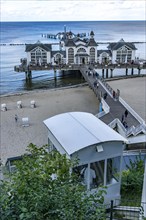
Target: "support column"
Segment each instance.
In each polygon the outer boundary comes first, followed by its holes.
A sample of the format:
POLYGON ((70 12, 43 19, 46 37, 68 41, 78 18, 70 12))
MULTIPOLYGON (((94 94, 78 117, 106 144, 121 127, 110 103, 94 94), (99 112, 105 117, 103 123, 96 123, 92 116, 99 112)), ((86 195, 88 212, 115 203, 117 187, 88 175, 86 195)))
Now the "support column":
POLYGON ((56 81, 56 69, 54 69, 54 78, 56 81))
POLYGON ((111 68, 110 71, 111 69, 111 76, 110 76, 112 79, 113 75, 113 70, 115 69, 111 68))
POLYGON ((142 68, 138 68, 138 75, 140 75, 141 69, 142 68))
POLYGON ((25 71, 25 79, 28 80, 28 73, 29 72, 25 71))
POLYGON ((135 74, 134 73, 134 68, 132 68, 131 71, 131 75, 135 74))
POLYGON ((108 78, 108 67, 106 70, 106 78, 108 78))
POLYGON ((31 79, 32 77, 32 73, 30 69, 28 72, 28 78, 31 79))
POLYGON ((102 78, 104 78, 104 69, 102 69, 102 78))
POLYGON ((31 70, 27 71, 29 70, 25 71, 25 76, 26 80, 28 80, 32 79, 32 74, 31 70))
POLYGON ((126 77, 128 74, 128 68, 126 68, 126 77))

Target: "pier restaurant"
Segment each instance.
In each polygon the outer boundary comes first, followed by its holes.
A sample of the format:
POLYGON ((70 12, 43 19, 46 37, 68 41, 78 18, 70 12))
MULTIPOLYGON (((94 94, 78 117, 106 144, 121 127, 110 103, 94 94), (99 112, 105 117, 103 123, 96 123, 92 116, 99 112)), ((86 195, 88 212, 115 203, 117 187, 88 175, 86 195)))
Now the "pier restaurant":
POLYGON ((63 64, 81 64, 100 63, 98 64, 105 63, 110 63, 114 64, 121 63, 130 63, 135 60, 135 54, 136 48, 134 44, 132 43, 126 42, 122 39, 118 42, 109 44, 107 50, 98 50, 98 45, 94 38, 94 33, 95 32, 91 31, 89 38, 80 38, 80 36, 81 35, 73 36, 71 30, 67 36, 62 38, 58 44, 58 47, 54 49, 54 45, 52 44, 44 44, 39 41, 34 44, 28 44, 27 43, 25 52, 27 53, 27 65, 46 65, 50 64, 54 65, 63 64))
POLYGON ((74 166, 73 172, 76 172, 79 176, 83 185, 92 193, 98 190, 99 186, 106 186, 107 193, 105 196, 105 202, 108 202, 112 200, 120 199, 121 174, 123 154, 123 150, 127 141, 127 140, 104 123, 99 119, 90 113, 84 112, 70 112, 57 115, 47 119, 44 122, 48 130, 48 143, 50 147, 50 151, 54 149, 58 151, 62 154, 66 154, 67 157, 71 159, 79 159, 79 162, 75 168, 74 166))

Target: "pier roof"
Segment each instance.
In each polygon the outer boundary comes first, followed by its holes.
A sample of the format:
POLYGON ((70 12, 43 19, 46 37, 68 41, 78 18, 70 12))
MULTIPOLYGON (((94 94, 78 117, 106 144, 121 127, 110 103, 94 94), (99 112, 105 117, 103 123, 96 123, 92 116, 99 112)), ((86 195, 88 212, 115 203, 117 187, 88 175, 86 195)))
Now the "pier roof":
POLYGON ((97 50, 97 56, 100 56, 100 54, 104 53, 104 52, 109 54, 111 57, 112 55, 110 50, 97 50))
POLYGON ((72 46, 76 46, 75 41, 74 43, 73 39, 67 39, 65 42, 65 46, 70 46, 68 47, 72 46))
POLYGON ((133 43, 127 42, 125 42, 122 38, 119 42, 115 43, 110 43, 107 48, 112 50, 116 50, 122 47, 122 46, 126 46, 133 50, 137 50, 137 49, 133 43))
POLYGON ((37 47, 39 47, 45 50, 46 51, 51 51, 52 46, 50 45, 52 44, 44 44, 40 43, 37 43, 33 44, 27 44, 25 50, 25 52, 29 52, 36 48, 37 47))
POLYGON ((59 50, 55 51, 52 51, 51 54, 52 58, 55 54, 59 54, 57 53, 64 55, 62 56, 66 57, 66 52, 64 51, 59 50))
POLYGON ((87 46, 97 46, 99 45, 95 42, 94 38, 93 38, 89 39, 89 40, 87 44, 87 46))

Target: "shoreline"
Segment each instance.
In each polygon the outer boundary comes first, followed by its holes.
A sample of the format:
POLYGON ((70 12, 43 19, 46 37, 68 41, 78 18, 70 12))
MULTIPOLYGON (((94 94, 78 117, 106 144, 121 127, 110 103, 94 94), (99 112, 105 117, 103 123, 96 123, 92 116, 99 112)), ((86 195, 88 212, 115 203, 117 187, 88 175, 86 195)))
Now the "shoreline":
MULTIPOLYGON (((4 94, 0 94, 0 98, 5 97, 13 96, 17 96, 32 93, 33 95, 33 92, 45 91, 50 90, 55 90, 53 91, 58 90, 65 89, 74 88, 82 86, 86 86, 89 84, 86 82, 82 83, 81 83, 74 85, 70 85, 62 87, 50 88, 33 89, 31 90, 23 90, 19 92, 8 93, 4 94)), ((108 78, 104 79, 108 82, 111 81, 122 80, 135 78, 146 77, 146 74, 142 74, 140 75, 132 75, 124 76, 126 75, 122 76, 115 76, 111 78, 108 78)))
POLYGON ((47 88, 35 89, 27 91, 25 90, 26 91, 22 90, 22 91, 18 93, 18 92, 4 94, 0 95, 0 98, 7 97, 15 96, 19 96, 27 94, 32 94, 37 92, 48 91, 53 91, 65 89, 75 88, 77 87, 88 86, 88 83, 86 82, 84 83, 82 83, 74 85, 70 85, 62 87, 51 88, 47 88))

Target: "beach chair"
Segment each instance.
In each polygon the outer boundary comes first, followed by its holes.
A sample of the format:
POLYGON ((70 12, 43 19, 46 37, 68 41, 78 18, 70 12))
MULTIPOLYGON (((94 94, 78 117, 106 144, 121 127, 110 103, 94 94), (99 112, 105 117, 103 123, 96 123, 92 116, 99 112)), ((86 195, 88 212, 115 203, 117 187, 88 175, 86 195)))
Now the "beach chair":
POLYGON ((17 108, 22 108, 22 101, 17 101, 17 108))
POLYGON ((31 103, 30 104, 31 108, 35 108, 36 106, 35 101, 33 100, 29 102, 31 103))
POLYGON ((7 108, 5 103, 1 104, 1 111, 7 111, 7 108))
POLYGON ((27 117, 23 118, 22 119, 22 126, 24 127, 28 127, 29 125, 29 118, 27 117))

